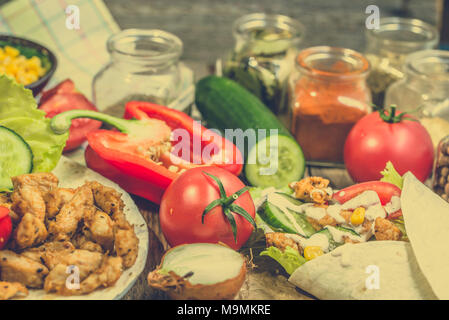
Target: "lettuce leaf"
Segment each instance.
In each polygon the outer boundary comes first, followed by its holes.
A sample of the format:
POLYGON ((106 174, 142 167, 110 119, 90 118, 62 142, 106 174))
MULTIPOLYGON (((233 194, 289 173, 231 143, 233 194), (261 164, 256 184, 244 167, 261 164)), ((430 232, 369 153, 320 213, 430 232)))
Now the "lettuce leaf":
POLYGON ((57 165, 68 137, 68 132, 62 135, 58 135, 53 132, 50 127, 50 119, 45 117, 45 113, 37 108, 37 104, 32 94, 31 90, 26 89, 11 78, 4 75, 0 75, 0 125, 4 126, 14 131, 22 137, 29 145, 33 153, 33 172, 49 172, 57 165))
POLYGON ((284 268, 286 272, 290 275, 298 268, 306 262, 306 259, 300 255, 298 251, 290 247, 286 247, 283 253, 278 247, 271 246, 259 254, 263 256, 265 255, 270 257, 277 261, 284 268))
POLYGON ((391 161, 388 161, 385 168, 381 173, 383 177, 379 181, 387 182, 391 183, 397 186, 401 189, 402 189, 403 183, 403 179, 399 173, 396 170, 393 165, 391 161))

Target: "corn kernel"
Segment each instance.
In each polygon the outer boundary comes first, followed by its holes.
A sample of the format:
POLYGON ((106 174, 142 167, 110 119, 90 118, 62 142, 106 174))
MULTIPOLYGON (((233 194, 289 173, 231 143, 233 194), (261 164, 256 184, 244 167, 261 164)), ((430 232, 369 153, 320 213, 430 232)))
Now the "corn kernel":
POLYGON ((4 49, 6 54, 12 57, 17 57, 20 53, 21 52, 17 49, 13 47, 9 46, 5 46, 5 48, 4 49))
POLYGON ((304 256, 307 261, 308 259, 308 261, 313 259, 324 254, 322 248, 318 246, 307 246, 304 250, 304 256))
POLYGON ((355 226, 360 225, 364 222, 365 214, 365 208, 361 207, 360 207, 356 209, 355 209, 352 214, 351 217, 350 222, 351 220, 351 224, 355 226))

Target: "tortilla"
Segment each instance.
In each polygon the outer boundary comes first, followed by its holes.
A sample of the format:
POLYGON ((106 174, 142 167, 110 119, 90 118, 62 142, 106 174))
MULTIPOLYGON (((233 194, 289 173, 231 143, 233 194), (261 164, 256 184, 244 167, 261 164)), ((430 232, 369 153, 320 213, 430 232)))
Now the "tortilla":
POLYGON ((404 175, 404 183, 401 198, 401 205, 405 223, 406 230, 419 265, 426 277, 436 295, 441 299, 449 299, 449 252, 448 248, 449 242, 449 204, 419 181, 412 173, 409 172, 404 175))
POLYGON ((128 221, 134 225, 136 235, 139 240, 138 256, 134 265, 130 268, 125 270, 115 285, 108 288, 96 290, 90 294, 78 296, 63 296, 47 293, 43 290, 29 290, 29 294, 25 299, 32 300, 64 299, 79 300, 104 300, 121 299, 132 287, 140 274, 143 272, 147 258, 149 237, 147 226, 145 221, 129 194, 127 193, 116 184, 82 165, 65 157, 62 157, 53 172, 58 177, 60 187, 75 188, 83 185, 85 181, 97 181, 106 186, 112 187, 122 194, 122 199, 125 204, 125 214, 128 221))
POLYGON ((290 276, 289 281, 309 293, 320 299, 328 299, 343 300, 350 299, 377 300, 381 299, 401 300, 408 299, 412 300, 437 299, 423 274, 420 270, 410 244, 406 242, 396 241, 371 241, 366 243, 354 244, 346 244, 329 253, 309 261, 298 269, 290 276))

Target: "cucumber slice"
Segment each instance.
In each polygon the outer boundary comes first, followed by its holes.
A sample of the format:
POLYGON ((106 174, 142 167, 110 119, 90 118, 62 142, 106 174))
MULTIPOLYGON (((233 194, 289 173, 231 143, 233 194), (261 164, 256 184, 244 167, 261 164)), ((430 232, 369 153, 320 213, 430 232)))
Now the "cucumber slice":
POLYGON ((291 221, 281 209, 267 201, 266 200, 258 210, 259 217, 275 231, 298 234, 304 237, 309 237, 316 232, 312 225, 308 222, 305 216, 288 209, 289 213, 292 215, 296 222, 302 229, 303 233, 299 232, 291 221))
POLYGON ((274 192, 279 195, 280 195, 285 199, 291 203, 296 206, 299 206, 305 203, 302 201, 288 194, 281 192, 274 192))
POLYGON ((322 234, 326 235, 329 241, 329 251, 331 251, 335 249, 336 248, 342 244, 336 242, 333 238, 331 233, 330 232, 327 228, 324 228, 319 231, 315 233, 318 234, 322 234))
POLYGON ((0 192, 5 191, 11 191, 13 187, 11 177, 22 174, 30 173, 33 168, 33 155, 30 147, 21 136, 14 132, 14 131, 3 126, 0 126, 0 192))
POLYGON ((283 135, 277 135, 268 137, 256 143, 249 152, 248 158, 248 162, 245 167, 245 174, 247 179, 252 185, 260 187, 271 187, 279 188, 288 185, 290 182, 300 180, 303 176, 305 168, 305 160, 301 149, 297 143, 293 138, 283 135), (277 140, 277 144, 271 145, 271 140, 277 140), (260 148, 265 148, 265 151, 260 148))

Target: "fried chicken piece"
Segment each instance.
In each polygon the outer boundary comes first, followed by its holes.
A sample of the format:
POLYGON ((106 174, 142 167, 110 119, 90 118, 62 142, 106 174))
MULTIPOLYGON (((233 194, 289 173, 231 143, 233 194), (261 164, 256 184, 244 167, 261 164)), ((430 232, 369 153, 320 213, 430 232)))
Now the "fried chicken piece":
POLYGON ((44 284, 44 290, 48 293, 53 293, 61 295, 68 295, 63 293, 65 293, 67 289, 67 281, 71 273, 71 269, 67 265, 59 264, 54 267, 46 278, 44 284))
POLYGON ((104 186, 96 181, 88 182, 88 185, 91 187, 95 203, 95 205, 101 209, 101 210, 109 215, 113 215, 117 213, 123 212, 124 207, 124 203, 121 198, 121 194, 114 189, 109 187, 104 186))
POLYGON ((386 219, 379 217, 377 217, 375 221, 375 227, 374 225, 376 241, 377 240, 399 240, 401 236, 401 232, 399 228, 395 226, 392 222, 386 219))
POLYGON ((100 244, 94 242, 90 240, 89 232, 85 230, 83 230, 83 231, 77 234, 72 240, 77 249, 81 249, 90 251, 95 252, 103 253, 103 249, 100 244))
POLYGON ((46 279, 44 288, 47 293, 56 293, 60 295, 79 295, 91 293, 98 288, 113 286, 120 277, 122 273, 122 261, 120 257, 105 256, 100 267, 84 279, 80 278, 79 287, 74 286, 73 288, 67 287, 67 280, 72 280, 68 278, 70 274, 70 269, 67 269, 67 266, 62 264, 57 265, 50 273, 46 279))
POLYGON ((291 183, 290 188, 294 190, 296 198, 307 202, 311 202, 319 204, 323 204, 331 199, 332 195, 329 186, 330 180, 319 177, 308 177, 299 181, 291 183))
POLYGON ((27 296, 28 292, 27 288, 20 283, 16 282, 8 282, 0 281, 0 300, 7 300, 15 297, 19 295, 22 296, 27 296))
POLYGON ((44 198, 50 191, 57 188, 58 180, 55 175, 48 173, 35 173, 33 174, 26 174, 17 176, 12 178, 14 189, 14 191, 11 196, 12 204, 11 209, 19 215, 23 217, 26 213, 30 213, 37 217, 44 222, 46 212, 46 208, 44 198))
POLYGON ((48 274, 48 269, 44 265, 26 257, 20 255, 8 250, 0 251, 0 258, 1 280, 11 282, 18 282, 28 287, 35 288, 42 288, 45 276, 48 274))
POLYGON ((87 250, 76 249, 72 252, 60 253, 49 254, 42 256, 46 266, 51 270, 55 268, 57 264, 62 264, 68 266, 76 266, 79 270, 81 279, 84 279, 89 274, 100 266, 101 261, 103 256, 102 253, 89 251, 87 250))
POLYGON ((120 256, 123 260, 123 267, 127 268, 131 267, 135 262, 137 258, 138 252, 138 245, 139 241, 135 233, 133 225, 128 228, 123 229, 118 227, 114 229, 115 250, 118 256, 120 256))
POLYGON ((41 243, 47 238, 48 234, 46 227, 43 221, 37 217, 30 213, 26 213, 22 218, 14 232, 14 237, 16 248, 21 249, 28 248, 41 243))
MULTIPOLYGON (((38 262, 46 264, 44 257, 49 256, 58 255, 62 255, 70 253, 74 251, 75 249, 74 245, 69 241, 50 241, 52 242, 47 242, 40 246, 36 248, 31 248, 26 250, 21 253, 21 255, 38 262)), ((46 259, 51 259, 50 257, 46 259)))
POLYGON ((71 200, 62 207, 55 221, 49 221, 49 232, 53 235, 55 240, 66 240, 71 238, 75 233, 79 223, 83 218, 88 210, 95 210, 93 203, 93 198, 91 190, 88 185, 83 185, 82 187, 78 188, 71 200))
POLYGON ((319 220, 314 219, 310 217, 306 217, 307 221, 312 225, 314 229, 318 231, 322 229, 323 227, 328 226, 335 226, 337 225, 337 221, 332 217, 330 215, 326 214, 324 217, 319 220))
POLYGON ((89 231, 89 238, 100 245, 107 250, 112 250, 114 243, 114 223, 110 217, 105 213, 101 211, 97 210, 93 215, 85 216, 84 222, 86 227, 89 231))
POLYGON ((298 244, 298 243, 291 239, 287 237, 285 233, 275 232, 270 232, 265 234, 267 247, 273 246, 278 248, 282 251, 283 251, 287 248, 285 247, 290 247, 294 249, 299 251, 301 255, 302 253, 302 249, 298 244))
POLYGON ((47 193, 44 199, 46 206, 47 214, 47 218, 54 218, 59 212, 63 206, 71 200, 74 195, 76 191, 75 189, 65 188, 57 188, 59 189, 54 189, 47 193))
POLYGON ((74 252, 58 257, 47 263, 53 264, 49 273, 45 280, 44 286, 44 290, 49 293, 56 293, 62 295, 68 295, 72 294, 71 288, 67 287, 67 281, 71 281, 73 276, 77 277, 80 282, 87 278, 91 273, 99 269, 103 260, 103 256, 101 253, 84 250, 75 250, 74 252))
POLYGON ((101 267, 93 273, 88 276, 85 280, 81 282, 79 291, 77 289, 75 294, 86 294, 92 292, 98 288, 104 287, 108 287, 112 286, 117 282, 121 275, 123 270, 122 265, 123 263, 121 258, 119 257, 106 256, 103 261, 101 267))

